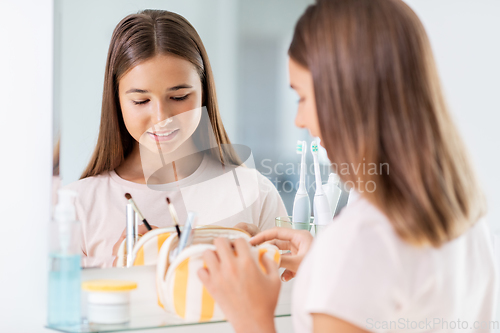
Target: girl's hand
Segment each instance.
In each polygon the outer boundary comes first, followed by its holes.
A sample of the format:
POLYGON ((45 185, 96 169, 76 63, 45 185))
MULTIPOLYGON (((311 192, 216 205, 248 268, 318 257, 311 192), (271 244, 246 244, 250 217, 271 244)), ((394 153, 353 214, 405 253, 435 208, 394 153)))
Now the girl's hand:
MULTIPOLYGON (((116 257, 119 248, 124 239, 126 239, 126 228, 125 228, 117 242, 114 245, 112 251, 112 256, 116 257)), ((144 224, 140 224, 138 230, 138 235, 142 236, 148 232, 149 231, 144 224)), ((117 258, 115 258, 113 262, 113 266, 117 266, 116 265, 117 258)), ((151 227, 153 230, 159 227, 151 225, 151 227)))
POLYGON ((233 245, 227 238, 218 238, 213 241, 217 251, 206 250, 203 256, 206 267, 199 270, 198 275, 210 294, 220 307, 227 319, 238 333, 249 332, 262 333, 275 332, 274 323, 274 314, 278 299, 280 287, 278 268, 275 262, 265 256, 261 259, 265 272, 262 271, 256 259, 252 256, 248 242, 241 238, 234 240, 233 245))
POLYGON ((241 223, 236 224, 234 228, 242 229, 243 230, 250 234, 250 236, 254 236, 260 232, 260 230, 256 225, 248 223, 243 222, 239 222, 241 223))
POLYGON ((279 266, 286 268, 281 277, 282 281, 289 281, 294 277, 304 257, 308 251, 312 243, 313 239, 312 235, 307 230, 298 230, 276 227, 262 232, 253 237, 250 241, 250 245, 257 245, 267 241, 276 246, 281 250, 288 250, 291 252, 282 254, 281 259, 281 265, 279 266))

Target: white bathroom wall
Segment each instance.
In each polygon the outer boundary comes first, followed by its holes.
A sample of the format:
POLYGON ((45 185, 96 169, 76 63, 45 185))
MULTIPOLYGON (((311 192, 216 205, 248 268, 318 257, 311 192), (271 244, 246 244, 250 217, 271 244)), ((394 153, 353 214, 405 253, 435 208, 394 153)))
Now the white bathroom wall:
POLYGON ((414 10, 423 22, 431 41, 448 104, 467 146, 487 196, 489 207, 488 219, 493 232, 500 232, 500 156, 498 152, 500 144, 500 8, 500 0, 405 0, 414 10))
POLYGON ((53 15, 51 0, 18 0, 16 1, 0 1, 0 71, 0 140, 2 144, 0 166, 0 209, 2 218, 1 229, 2 238, 0 242, 0 332, 10 333, 23 332, 35 333, 49 331, 44 329, 46 309, 47 264, 47 229, 50 205, 50 188, 52 168, 52 57, 52 31, 53 15))

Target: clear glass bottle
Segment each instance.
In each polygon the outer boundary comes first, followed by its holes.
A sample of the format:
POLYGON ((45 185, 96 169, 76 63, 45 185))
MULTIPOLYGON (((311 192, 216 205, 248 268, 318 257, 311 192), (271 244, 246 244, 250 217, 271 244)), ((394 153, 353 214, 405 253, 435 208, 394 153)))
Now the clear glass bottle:
POLYGON ((81 259, 80 236, 80 225, 76 219, 76 213, 73 201, 76 196, 75 192, 64 189, 58 190, 58 203, 55 208, 54 216, 54 220, 51 224, 50 233, 49 274, 48 303, 48 325, 51 327, 65 327, 79 325, 81 316, 80 308, 81 282, 81 259))

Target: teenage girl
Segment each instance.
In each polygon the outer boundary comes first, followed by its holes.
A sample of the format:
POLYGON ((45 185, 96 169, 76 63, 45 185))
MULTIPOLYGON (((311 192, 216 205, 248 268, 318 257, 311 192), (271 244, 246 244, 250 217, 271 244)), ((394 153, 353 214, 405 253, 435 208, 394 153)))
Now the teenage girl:
MULTIPOLYGON (((389 332, 404 331, 449 332, 461 329, 468 332, 491 332, 496 293, 496 275, 489 231, 485 219, 485 202, 462 142, 445 104, 428 38, 421 23, 413 11, 402 0, 317 0, 298 21, 289 50, 290 84, 300 97, 295 123, 321 139, 331 161, 337 165, 389 164, 388 172, 364 174, 362 168, 340 176, 343 181, 370 185, 357 189, 358 199, 348 205, 327 229, 313 241, 308 232, 277 228, 257 234, 250 242, 255 245, 268 240, 291 254, 282 256, 283 280, 295 279, 292 301, 292 321, 296 332, 389 332)), ((242 240, 234 241, 235 253, 227 239, 216 239, 216 251, 208 251, 203 255, 207 267, 199 271, 199 276, 237 332, 275 332, 273 319, 280 286, 277 266, 265 258, 265 274, 251 257, 248 243, 242 240)))

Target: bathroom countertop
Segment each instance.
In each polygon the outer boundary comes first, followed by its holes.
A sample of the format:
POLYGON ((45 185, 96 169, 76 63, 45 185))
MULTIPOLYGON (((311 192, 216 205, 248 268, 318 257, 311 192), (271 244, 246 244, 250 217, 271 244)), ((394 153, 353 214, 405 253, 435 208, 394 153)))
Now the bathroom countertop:
MULTIPOLYGON (((87 269, 82 270, 82 281, 97 279, 115 279, 136 281, 139 287, 131 293, 131 320, 128 324, 114 325, 85 324, 86 310, 86 295, 82 293, 82 307, 83 325, 76 327, 66 327, 50 328, 58 331, 72 333, 109 332, 118 332, 122 331, 131 332, 176 332, 193 333, 197 332, 214 333, 234 332, 229 323, 222 321, 216 321, 201 323, 186 322, 174 315, 165 312, 157 303, 157 298, 155 280, 156 266, 137 266, 139 267, 125 268, 87 269)), ((276 317, 275 321, 278 331, 288 332, 292 331, 290 313, 292 281, 282 284, 276 312, 276 317)))

